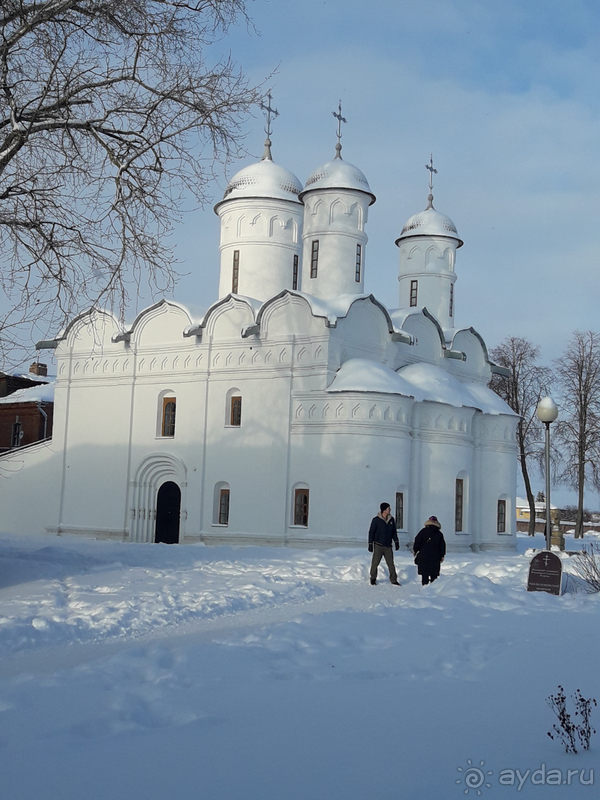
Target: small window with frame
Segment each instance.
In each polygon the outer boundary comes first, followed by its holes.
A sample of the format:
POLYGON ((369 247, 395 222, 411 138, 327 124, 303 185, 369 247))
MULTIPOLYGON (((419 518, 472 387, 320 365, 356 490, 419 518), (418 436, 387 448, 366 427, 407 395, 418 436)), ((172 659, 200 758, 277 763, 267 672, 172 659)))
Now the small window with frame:
POLYGON ((455 494, 455 532, 463 532, 463 516, 464 494, 464 479, 456 479, 455 494))
POLYGON ((176 408, 176 398, 172 397, 165 397, 163 400, 163 407, 161 433, 163 437, 173 438, 175 434, 176 408))
POLYGON ((230 488, 224 488, 220 490, 219 499, 219 504, 218 523, 221 525, 228 525, 230 504, 230 488))
POLYGON ((355 276, 355 281, 360 283, 361 279, 362 269, 362 247, 360 243, 356 245, 356 253, 355 276))
POLYGON ((242 409, 242 397, 239 395, 233 395, 230 400, 230 426, 235 427, 241 427, 242 409))
POLYGON ((295 490, 294 497, 294 525, 299 526, 308 527, 309 503, 309 490, 306 488, 299 488, 295 490))
POLYGON ((411 280, 410 287, 410 307, 417 307, 418 289, 418 280, 411 280))
POLYGON ((314 240, 311 244, 311 266, 310 275, 311 279, 317 277, 318 268, 319 246, 319 240, 314 240))
POLYGON ((395 517, 396 527, 399 531, 404 529, 404 492, 396 492, 396 512, 395 517))
POLYGON ((506 533, 506 499, 499 499, 497 506, 497 533, 506 533))
POLYGON ((239 271, 240 251, 236 249, 233 253, 232 283, 232 293, 237 295, 239 284, 239 271))

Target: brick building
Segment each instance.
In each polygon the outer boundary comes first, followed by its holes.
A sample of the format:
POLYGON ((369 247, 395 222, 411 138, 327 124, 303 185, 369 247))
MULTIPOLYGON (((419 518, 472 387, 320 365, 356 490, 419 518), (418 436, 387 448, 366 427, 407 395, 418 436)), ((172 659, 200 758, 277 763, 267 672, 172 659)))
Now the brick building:
POLYGON ((46 365, 33 362, 29 375, 9 375, 0 372, 0 452, 32 444, 52 436, 54 383, 48 379, 46 365))

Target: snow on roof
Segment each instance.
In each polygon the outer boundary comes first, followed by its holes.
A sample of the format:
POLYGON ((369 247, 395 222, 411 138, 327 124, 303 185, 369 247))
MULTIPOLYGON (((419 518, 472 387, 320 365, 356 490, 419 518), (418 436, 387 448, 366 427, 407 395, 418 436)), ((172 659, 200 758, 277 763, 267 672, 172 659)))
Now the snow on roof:
POLYGON ((458 407, 472 407, 480 410, 485 413, 496 415, 500 414, 515 415, 511 408, 497 395, 493 391, 482 385, 470 382, 461 383, 452 375, 441 368, 431 364, 422 363, 409 365, 400 369, 399 375, 421 392, 426 400, 443 403, 458 407))
POLYGON ((409 316, 416 315, 420 315, 424 312, 422 307, 409 307, 411 308, 393 309, 388 309, 388 312, 395 326, 401 329, 404 323, 409 316))
POLYGON ((513 410, 509 407, 507 403, 488 387, 481 384, 473 383, 469 383, 467 386, 469 392, 473 397, 476 403, 476 407, 489 414, 504 414, 517 416, 513 410))
POLYGON ((260 309, 264 303, 264 301, 244 295, 236 294, 231 295, 239 300, 246 302, 251 308, 253 312, 255 319, 260 309))
POLYGON ((170 304, 180 307, 186 312, 192 321, 201 321, 205 315, 207 310, 207 306, 194 303, 187 300, 180 300, 176 299, 174 300, 169 300, 170 304))
POLYGON ((457 407, 468 407, 478 409, 485 413, 494 415, 503 414, 515 415, 506 403, 487 387, 469 382, 462 383, 449 373, 439 367, 429 364, 413 364, 394 372, 390 367, 368 359, 354 358, 345 362, 337 373, 327 391, 332 392, 352 391, 397 394, 414 398, 418 401, 438 402, 457 407))
POLYGON ((16 377, 21 377, 30 380, 38 382, 46 383, 51 382, 55 378, 52 376, 45 376, 30 372, 25 374, 15 374, 16 377))
POLYGON ((459 247, 463 245, 463 241, 459 238, 457 230, 455 225, 450 218, 438 211, 431 205, 424 210, 410 217, 403 228, 400 237, 396 240, 396 244, 405 239, 417 236, 441 236, 456 239, 459 247))
POLYGON ((409 383, 392 369, 380 363, 368 359, 354 358, 345 362, 337 373, 327 391, 332 392, 355 391, 397 394, 414 398, 418 400, 423 399, 422 392, 409 383))
POLYGON ((372 199, 370 204, 375 203, 375 197, 371 190, 366 177, 357 167, 343 160, 340 156, 317 168, 310 176, 307 181, 302 194, 312 191, 331 188, 338 189, 344 188, 369 194, 372 199))
POLYGON ((359 299, 366 299, 371 296, 367 294, 343 294, 325 301, 323 299, 301 292, 295 292, 295 294, 301 295, 309 304, 314 315, 328 318, 332 323, 338 318, 342 318, 346 316, 352 304, 359 299))
POLYGON ((244 198, 261 198, 280 199, 298 202, 298 196, 302 189, 301 183, 293 173, 282 166, 273 162, 269 157, 258 162, 244 167, 233 176, 227 186, 222 200, 215 207, 215 212, 223 201, 244 198))
POLYGON ((54 392, 55 382, 51 381, 48 383, 16 391, 0 399, 0 404, 22 403, 29 402, 53 402, 54 398, 54 392))

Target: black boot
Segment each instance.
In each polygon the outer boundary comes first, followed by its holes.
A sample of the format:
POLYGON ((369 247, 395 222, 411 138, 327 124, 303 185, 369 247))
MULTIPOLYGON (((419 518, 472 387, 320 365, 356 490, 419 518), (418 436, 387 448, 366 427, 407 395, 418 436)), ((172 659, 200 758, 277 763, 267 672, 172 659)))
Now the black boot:
POLYGON ((370 584, 372 585, 376 585, 377 582, 375 578, 370 578, 370 584))

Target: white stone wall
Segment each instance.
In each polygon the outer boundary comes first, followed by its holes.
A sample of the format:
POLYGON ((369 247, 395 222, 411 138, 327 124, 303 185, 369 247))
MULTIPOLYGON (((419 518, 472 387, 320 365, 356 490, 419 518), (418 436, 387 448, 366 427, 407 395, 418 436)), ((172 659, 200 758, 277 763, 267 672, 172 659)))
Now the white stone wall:
POLYGON ((453 312, 450 316, 450 298, 456 278, 454 269, 456 256, 457 240, 431 236, 419 238, 410 238, 403 241, 400 246, 399 285, 399 308, 406 308, 410 306, 412 281, 417 281, 417 294, 416 307, 427 308, 444 328, 453 328, 456 308, 456 295, 453 296, 453 312))
POLYGON ((343 294, 363 294, 366 248, 368 239, 365 229, 371 196, 364 193, 341 189, 321 189, 307 192, 303 196, 304 207, 302 274, 302 291, 322 299, 331 299, 343 294), (318 260, 316 277, 311 277, 311 261, 313 244, 318 240, 318 260), (361 260, 360 281, 356 280, 357 245, 361 246, 361 260))
POLYGON ((219 298, 224 297, 234 290, 232 285, 234 252, 238 251, 239 259, 237 294, 264 301, 285 289, 293 289, 293 276, 294 256, 298 257, 298 284, 296 288, 300 288, 301 276, 303 208, 299 202, 262 198, 258 199, 244 198, 222 202, 218 207, 221 224, 219 298))
POLYGON ((392 341, 389 315, 369 297, 356 299, 344 316, 334 319, 317 314, 303 296, 283 293, 258 310, 241 299, 231 298, 214 306, 195 335, 183 336, 192 320, 177 304, 162 303, 142 313, 129 333, 120 336, 116 319, 101 313, 75 321, 57 350, 58 373, 53 442, 0 457, 0 470, 14 469, 0 484, 3 529, 11 532, 76 534, 139 541, 153 541, 157 492, 164 481, 175 481, 182 491, 180 541, 243 542, 312 545, 353 544, 364 546, 368 525, 383 500, 395 507, 395 493, 401 489, 405 496, 405 542, 410 542, 430 514, 438 516, 451 549, 514 547, 515 418, 372 391, 327 392, 336 370, 346 359, 359 357, 396 367, 414 347, 460 378, 460 370, 473 372, 478 339, 466 333, 462 340, 474 351, 466 362, 444 360, 437 326, 425 316, 407 317, 407 326, 419 334, 419 346, 392 341), (309 488, 309 522, 307 527, 293 525, 293 491, 300 484, 309 488), (454 533, 454 485, 459 474, 465 477, 465 531, 454 533), (164 396, 177 398, 175 436, 162 436, 160 422, 164 396), (231 489, 229 525, 221 526, 215 516, 216 490, 226 484, 231 489), (242 421, 239 427, 229 425, 228 403, 233 392, 242 396, 242 421), (497 499, 507 496, 507 533, 496 532, 497 499))

